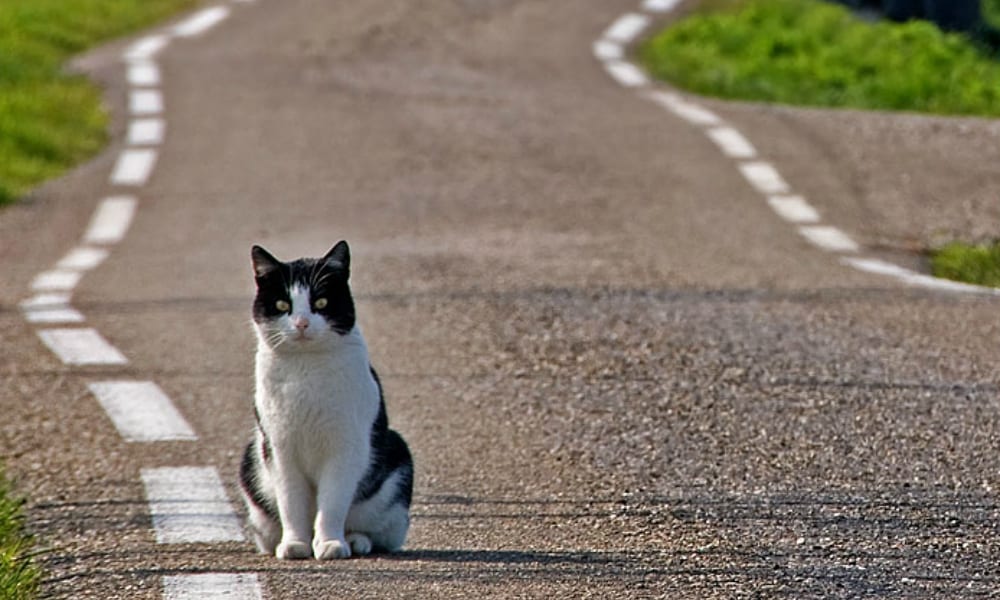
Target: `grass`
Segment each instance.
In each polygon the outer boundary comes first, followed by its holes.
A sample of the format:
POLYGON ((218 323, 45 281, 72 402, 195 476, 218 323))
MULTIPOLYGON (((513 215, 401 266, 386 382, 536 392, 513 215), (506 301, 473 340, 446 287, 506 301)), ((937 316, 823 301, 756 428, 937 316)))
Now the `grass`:
POLYGON ((842 6, 816 0, 718 0, 706 3, 703 10, 676 23, 644 44, 639 55, 650 73, 700 94, 729 98, 817 106, 910 111, 944 114, 1000 116, 1000 65, 963 35, 944 33, 928 22, 914 21, 903 24, 861 21, 842 6))
POLYGON ((198 0, 0 0, 0 205, 11 202, 45 179, 53 177, 94 154, 105 144, 108 116, 102 106, 100 91, 84 77, 67 73, 63 67, 70 57, 103 41, 138 30, 182 9, 193 6, 198 0))
POLYGON ((24 516, 22 510, 23 502, 13 497, 9 483, 0 473, 0 598, 7 600, 28 600, 36 596, 41 575, 39 569, 30 559, 30 551, 32 547, 32 539, 24 532, 24 516))
POLYGON ((932 272, 935 276, 964 282, 993 287, 1000 287, 1000 242, 983 245, 972 245, 956 242, 946 245, 930 253, 930 259, 932 272))

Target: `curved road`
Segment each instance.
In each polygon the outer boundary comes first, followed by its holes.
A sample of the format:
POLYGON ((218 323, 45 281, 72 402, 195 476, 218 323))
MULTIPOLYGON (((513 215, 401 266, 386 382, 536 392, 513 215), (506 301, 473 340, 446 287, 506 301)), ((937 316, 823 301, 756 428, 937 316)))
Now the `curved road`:
MULTIPOLYGON (((0 215, 0 253, 5 284, 0 290, 0 450, 9 470, 26 493, 48 573, 46 598, 160 598, 170 577, 209 573, 255 574, 266 598, 349 596, 386 597, 986 597, 1000 587, 1000 421, 997 298, 916 289, 847 268, 781 221, 713 143, 691 125, 616 85, 591 54, 591 45, 618 16, 635 8, 631 1, 440 0, 433 3, 264 1, 240 5, 210 33, 172 44, 159 55, 167 132, 128 234, 75 288, 71 305, 129 361, 121 365, 65 365, 46 348, 19 308, 35 278, 74 246, 100 200, 117 192, 107 180, 122 144, 0 215), (417 466, 413 527, 404 553, 340 563, 282 562, 256 555, 248 542, 158 543, 143 470, 184 466, 214 467, 233 501, 238 457, 252 425, 251 243, 262 244, 280 256, 320 255, 342 237, 352 242, 357 310, 388 396, 390 417, 411 443, 417 466), (125 441, 94 397, 94 381, 154 380, 198 438, 153 442, 125 441)), ((917 268, 914 250, 949 232, 996 232, 1000 126, 986 121, 788 109, 703 101, 742 130, 831 223, 850 233, 868 252, 917 268)), ((116 140, 125 135, 124 41, 83 59, 117 110, 116 140)))

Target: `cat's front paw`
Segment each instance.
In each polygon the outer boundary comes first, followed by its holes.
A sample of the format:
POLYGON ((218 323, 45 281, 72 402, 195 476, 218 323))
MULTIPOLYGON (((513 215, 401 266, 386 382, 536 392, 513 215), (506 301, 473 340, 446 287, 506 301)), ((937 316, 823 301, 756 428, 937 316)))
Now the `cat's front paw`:
POLYGON ((283 560, 292 559, 302 559, 309 558, 312 554, 311 550, 308 544, 301 542, 292 541, 286 542, 283 541, 276 547, 275 552, 276 557, 283 560))
POLYGON ((314 541, 313 548, 315 558, 319 560, 325 560, 349 558, 351 555, 351 550, 346 541, 336 540, 318 541, 314 541))

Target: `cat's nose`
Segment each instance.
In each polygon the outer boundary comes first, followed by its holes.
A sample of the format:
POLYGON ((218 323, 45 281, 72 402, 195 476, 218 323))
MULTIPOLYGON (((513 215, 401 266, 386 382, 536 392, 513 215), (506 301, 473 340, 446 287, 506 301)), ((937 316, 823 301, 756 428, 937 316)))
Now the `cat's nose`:
POLYGON ((296 316, 292 318, 292 323, 297 330, 302 331, 306 330, 309 326, 309 320, 305 317, 300 316, 296 316))

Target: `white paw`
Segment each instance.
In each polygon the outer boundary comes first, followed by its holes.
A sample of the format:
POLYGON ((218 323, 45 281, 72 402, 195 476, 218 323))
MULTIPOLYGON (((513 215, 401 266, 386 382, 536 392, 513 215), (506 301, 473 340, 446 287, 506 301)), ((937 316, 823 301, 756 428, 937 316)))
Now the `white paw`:
POLYGON ((355 555, 362 556, 370 554, 372 550, 372 543, 370 538, 366 535, 362 533, 351 533, 346 536, 351 550, 355 555))
POLYGON ((351 548, 346 541, 336 540, 320 541, 316 540, 313 545, 314 555, 317 560, 325 560, 349 558, 351 555, 351 548))
POLYGON ((312 554, 309 545, 303 542, 292 541, 288 542, 283 541, 276 547, 275 552, 276 557, 280 559, 300 559, 309 558, 312 554))

